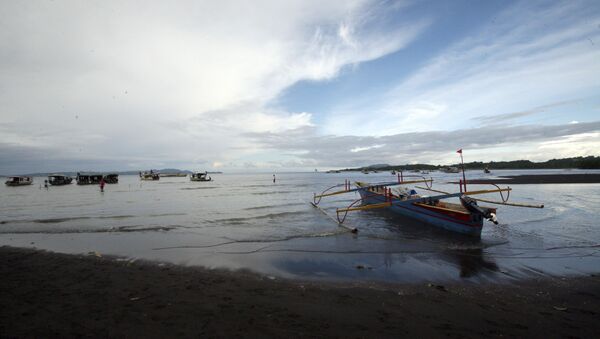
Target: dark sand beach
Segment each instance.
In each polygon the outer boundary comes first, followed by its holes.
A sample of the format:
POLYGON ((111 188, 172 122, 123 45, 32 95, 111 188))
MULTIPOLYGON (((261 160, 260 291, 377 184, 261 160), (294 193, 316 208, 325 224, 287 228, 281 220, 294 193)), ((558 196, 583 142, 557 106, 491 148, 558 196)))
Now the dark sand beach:
MULTIPOLYGON (((533 175, 500 176, 499 179, 478 179, 468 180, 468 183, 477 184, 492 184, 490 183, 503 184, 568 184, 591 183, 600 183, 600 174, 537 174, 533 175)), ((451 182, 455 184, 459 182, 451 182)))
POLYGON ((132 262, 121 259, 93 255, 79 256, 52 253, 36 250, 1 247, 0 252, 0 300, 3 306, 0 312, 0 337, 7 337, 330 337, 477 337, 492 336, 541 337, 600 337, 600 276, 595 275, 573 278, 542 278, 508 284, 460 284, 443 286, 434 284, 320 283, 282 280, 248 273, 211 270, 145 262, 132 262))

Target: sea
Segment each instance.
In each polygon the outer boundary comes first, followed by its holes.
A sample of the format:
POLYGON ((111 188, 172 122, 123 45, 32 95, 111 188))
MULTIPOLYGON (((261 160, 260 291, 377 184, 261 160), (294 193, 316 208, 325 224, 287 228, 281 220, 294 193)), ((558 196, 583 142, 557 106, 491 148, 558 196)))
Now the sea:
MULTIPOLYGON (((212 182, 191 182, 188 177, 164 177, 157 181, 142 181, 136 175, 121 175, 118 184, 107 185, 102 193, 97 185, 42 186, 45 178, 35 176, 33 185, 21 187, 0 186, 0 245, 41 249, 55 252, 99 256, 112 256, 121 261, 143 261, 218 269, 251 271, 272 279, 295 279, 313 281, 378 282, 420 283, 425 282, 506 283, 545 276, 576 276, 594 274, 600 272, 600 184, 513 185, 509 201, 545 204, 543 209, 498 206, 498 226, 486 221, 480 240, 449 232, 380 209, 350 212, 344 224, 359 231, 355 234, 335 221, 336 208, 347 207, 360 197, 356 192, 323 198, 317 209, 311 203, 314 194, 349 180, 373 183, 395 181, 396 177, 389 172, 369 173, 348 172, 338 173, 309 172, 305 173, 276 173, 276 183, 272 173, 235 174, 212 174, 212 182)), ((565 174, 596 173, 600 171, 566 170, 495 170, 490 174, 467 170, 467 179, 486 178, 524 174, 565 174)), ((432 178, 434 189, 456 192, 459 185, 448 183, 459 179, 459 174, 432 172, 428 174, 408 173, 404 174, 432 178)), ((486 185, 472 185, 469 189, 486 189, 486 185)), ((500 200, 496 192, 485 198, 500 200)), ((423 195, 433 194, 417 189, 423 195)))

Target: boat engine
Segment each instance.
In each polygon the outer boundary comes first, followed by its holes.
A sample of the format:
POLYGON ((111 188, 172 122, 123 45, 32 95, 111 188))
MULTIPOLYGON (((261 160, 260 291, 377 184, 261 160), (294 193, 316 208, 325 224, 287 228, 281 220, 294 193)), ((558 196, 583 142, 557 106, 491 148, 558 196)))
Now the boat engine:
POLYGON ((491 210, 487 208, 483 208, 477 205, 477 201, 474 199, 465 195, 461 195, 460 199, 462 206, 470 212, 475 213, 481 215, 488 220, 494 223, 494 224, 498 224, 497 218, 495 213, 491 210))

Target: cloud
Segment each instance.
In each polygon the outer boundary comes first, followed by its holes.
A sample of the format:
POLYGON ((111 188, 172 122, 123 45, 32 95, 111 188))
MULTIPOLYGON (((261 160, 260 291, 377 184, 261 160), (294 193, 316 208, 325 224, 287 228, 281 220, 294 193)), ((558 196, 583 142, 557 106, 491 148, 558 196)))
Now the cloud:
MULTIPOLYGON (((290 85, 301 80, 321 81, 334 78, 343 68, 380 57, 404 47, 417 37, 428 25, 424 20, 393 22, 390 15, 404 8, 396 4, 366 0, 342 1, 257 1, 253 2, 225 1, 214 2, 180 1, 169 4, 157 1, 140 2, 64 1, 1 2, 0 7, 0 103, 3 124, 0 128, 0 142, 6 145, 16 145, 26 151, 50 149, 58 157, 86 160, 112 158, 116 166, 154 166, 158 163, 175 163, 193 166, 209 163, 222 165, 260 151, 242 137, 247 132, 283 131, 311 125, 311 113, 267 109, 269 101, 290 85)), ((33 164, 24 162, 20 168, 24 171, 34 171, 33 164)))
POLYGON ((509 122, 516 119, 532 115, 546 111, 553 108, 569 105, 580 102, 582 100, 566 100, 568 101, 563 101, 540 106, 536 107, 530 109, 517 112, 499 114, 495 115, 488 115, 478 116, 471 119, 477 121, 485 125, 490 124, 504 123, 509 122))
POLYGON ((339 104, 326 120, 324 131, 331 134, 377 135, 381 136, 402 132, 462 128, 472 123, 471 119, 487 122, 499 121, 506 117, 513 119, 533 114, 530 107, 549 108, 556 103, 573 102, 574 98, 589 97, 598 98, 598 79, 600 75, 600 49, 590 43, 588 38, 600 41, 600 31, 597 26, 600 19, 600 7, 593 2, 551 2, 521 1, 513 4, 480 28, 469 33, 461 40, 444 49, 436 56, 426 61, 409 76, 398 80, 392 87, 378 96, 370 93, 368 100, 359 97, 339 104), (482 121, 481 116, 489 117, 482 121))

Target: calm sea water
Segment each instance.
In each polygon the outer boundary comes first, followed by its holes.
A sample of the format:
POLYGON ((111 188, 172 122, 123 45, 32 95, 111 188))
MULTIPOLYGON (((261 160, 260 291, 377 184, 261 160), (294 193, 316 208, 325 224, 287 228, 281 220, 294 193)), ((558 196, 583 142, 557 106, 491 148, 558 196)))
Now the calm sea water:
MULTIPOLYGON (((310 205, 313 193, 348 179, 375 182, 394 180, 394 176, 387 173, 373 174, 280 173, 273 184, 271 174, 213 174, 214 182, 190 182, 188 178, 163 178, 155 182, 140 181, 137 176, 121 176, 119 184, 106 186, 104 194, 95 186, 40 187, 45 178, 34 178, 35 184, 27 187, 0 186, 0 245, 32 247, 67 253, 95 253, 125 257, 132 260, 147 259, 186 265, 199 265, 211 268, 248 269, 262 274, 287 278, 341 280, 372 280, 410 282, 433 281, 508 281, 539 275, 574 275, 596 273, 600 270, 600 184, 514 185, 510 201, 543 202, 544 210, 499 206, 499 225, 485 224, 481 239, 474 239, 451 233, 379 210, 355 212, 347 217, 346 223, 359 229, 358 234, 352 234, 331 220, 336 207, 345 207, 359 196, 353 193, 324 199, 321 203, 329 217, 310 205)), ((434 189, 457 191, 457 187, 444 182, 457 179, 459 175, 433 172, 434 189)), ((583 173, 574 171, 494 171, 493 175, 552 173, 583 173)), ((466 172, 469 178, 486 177, 480 171, 466 172)))

